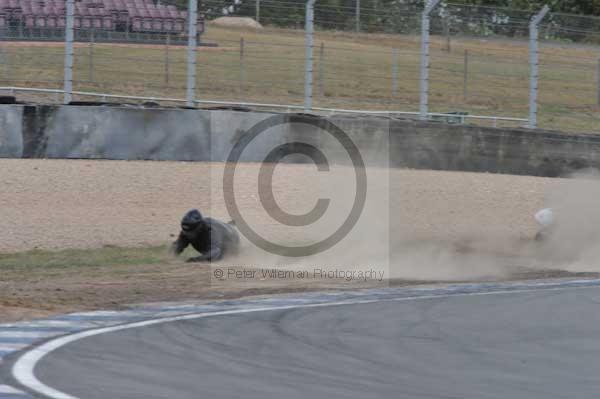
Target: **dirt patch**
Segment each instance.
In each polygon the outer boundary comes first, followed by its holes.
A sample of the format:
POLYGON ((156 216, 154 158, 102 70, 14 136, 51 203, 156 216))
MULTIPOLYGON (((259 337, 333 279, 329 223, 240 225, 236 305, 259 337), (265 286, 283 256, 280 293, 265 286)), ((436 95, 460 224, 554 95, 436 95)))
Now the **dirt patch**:
MULTIPOLYGON (((36 160, 0 159, 0 186, 4 189, 0 198, 0 252, 15 252, 36 249, 95 248, 107 245, 130 247, 159 245, 169 241, 178 230, 179 218, 190 208, 197 207, 219 218, 229 218, 222 201, 221 179, 223 166, 203 163, 75 160, 36 160)), ((544 195, 559 179, 471 173, 405 170, 390 170, 390 194, 395 212, 402 221, 402 233, 408 240, 439 239, 455 241, 483 235, 493 237, 500 235, 518 240, 533 237, 537 228, 532 215, 543 205, 544 195)), ((287 194, 281 200, 290 202, 302 194, 300 188, 307 187, 316 173, 312 165, 281 165, 282 174, 274 183, 274 191, 287 194)), ((249 178, 240 190, 248 192, 244 201, 254 201, 250 194, 255 189, 256 183, 249 178)), ((250 177, 257 169, 256 165, 248 164, 245 169, 250 177)))
MULTIPOLYGON (((330 289, 351 289, 381 286, 381 281, 366 281, 286 279, 218 280, 212 274, 214 268, 257 268, 281 265, 281 258, 260 256, 248 245, 240 256, 212 266, 191 265, 167 256, 165 250, 177 232, 180 216, 190 208, 198 207, 208 215, 222 219, 229 219, 222 197, 222 164, 171 162, 0 159, 0 268, 0 321, 15 320, 86 309, 119 308, 132 303, 194 299, 215 299, 270 293, 330 289), (5 254, 34 250, 63 250, 69 248, 85 249, 79 252, 31 253, 13 256, 5 254)), ((318 262, 338 261, 345 265, 372 259, 378 244, 390 238, 391 257, 384 284, 399 285, 445 281, 499 280, 574 275, 588 276, 586 267, 577 267, 575 275, 560 271, 563 267, 542 254, 532 239, 538 229, 532 215, 545 204, 545 193, 555 190, 566 179, 556 179, 486 174, 406 170, 389 170, 381 182, 389 192, 391 214, 375 213, 369 226, 362 228, 348 250, 327 258, 316 258, 318 262), (378 235, 370 227, 385 226, 390 219, 389 237, 378 235)), ((306 210, 306 204, 314 205, 315 169, 313 165, 279 165, 274 180, 273 193, 282 207, 292 213, 306 210)), ((267 234, 280 235, 277 224, 259 211, 255 192, 257 164, 244 164, 240 170, 239 201, 247 216, 263 226, 267 234)), ((339 185, 332 188, 343 196, 346 188, 339 185)), ((302 269, 303 265, 290 265, 289 270, 302 269)))

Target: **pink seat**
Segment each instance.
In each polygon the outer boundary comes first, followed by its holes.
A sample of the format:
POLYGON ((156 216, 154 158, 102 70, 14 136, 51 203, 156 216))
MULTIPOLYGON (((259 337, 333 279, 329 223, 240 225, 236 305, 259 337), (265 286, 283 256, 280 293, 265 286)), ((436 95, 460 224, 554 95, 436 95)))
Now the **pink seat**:
POLYGON ((179 20, 178 20, 174 22, 174 31, 177 32, 182 32, 184 24, 179 20))
POLYGON ((35 16, 33 15, 29 15, 25 16, 25 26, 28 28, 33 28, 35 24, 35 16))
POLYGON ((37 15, 35 19, 35 23, 36 27, 46 27, 46 19, 44 16, 38 15, 37 15))
POLYGON ((140 18, 136 18, 133 20, 133 24, 132 27, 134 31, 141 31, 142 29, 142 25, 141 20, 140 18))
POLYGON ((47 27, 51 28, 55 28, 57 25, 57 17, 53 15, 46 18, 47 26, 47 27))
POLYGON ((108 30, 112 30, 114 25, 113 23, 113 19, 109 16, 105 16, 104 18, 103 16, 102 22, 103 28, 108 30))

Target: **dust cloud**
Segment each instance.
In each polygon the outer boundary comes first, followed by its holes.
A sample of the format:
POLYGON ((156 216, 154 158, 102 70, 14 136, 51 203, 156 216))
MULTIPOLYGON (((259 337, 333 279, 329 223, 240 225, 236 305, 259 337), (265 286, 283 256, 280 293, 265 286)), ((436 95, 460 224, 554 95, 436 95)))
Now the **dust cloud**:
MULTIPOLYGON (((296 270, 306 270, 318 267, 334 270, 371 270, 384 271, 387 279, 430 280, 457 281, 506 278, 520 269, 538 267, 539 260, 534 256, 539 245, 532 240, 538 230, 532 215, 544 204, 544 194, 553 189, 553 179, 470 173, 423 171, 368 167, 367 172, 368 182, 366 203, 360 218, 350 233, 340 242, 328 250, 312 256, 297 258, 273 255, 246 242, 243 257, 235 260, 256 267, 272 267, 296 270)), ((254 226, 264 227, 264 236, 292 246, 321 240, 342 224, 347 216, 356 192, 353 168, 345 166, 333 167, 328 174, 319 174, 313 165, 279 165, 274 176, 273 192, 280 206, 288 212, 299 214, 310 210, 318 198, 329 198, 331 202, 327 212, 316 224, 296 229, 292 234, 287 226, 265 223, 269 216, 255 214, 254 226), (290 186, 307 188, 300 192, 289 191, 290 186)), ((255 202, 246 202, 245 216, 250 215, 262 206, 255 194, 255 202)), ((245 168, 244 181, 249 177, 245 168)))
POLYGON ((552 209, 555 220, 548 233, 546 238, 540 245, 540 256, 548 262, 567 271, 580 272, 600 272, 600 207, 597 202, 600 197, 600 171, 593 169, 586 169, 573 174, 567 179, 560 179, 554 187, 547 192, 544 205, 552 209))

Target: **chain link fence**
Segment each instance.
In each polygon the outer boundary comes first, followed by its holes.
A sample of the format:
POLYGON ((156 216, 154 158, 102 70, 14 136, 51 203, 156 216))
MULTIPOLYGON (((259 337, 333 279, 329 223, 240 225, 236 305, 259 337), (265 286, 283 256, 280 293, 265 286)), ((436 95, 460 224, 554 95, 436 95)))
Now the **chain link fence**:
POLYGON ((74 0, 71 96, 64 96, 68 47, 64 47, 68 0, 22 1, 0 1, 0 83, 4 93, 16 93, 19 100, 51 102, 75 101, 158 102, 170 105, 243 106, 314 112, 360 111, 393 113, 410 117, 501 126, 525 126, 574 131, 595 132, 600 130, 600 67, 598 48, 600 41, 600 18, 547 13, 536 28, 539 44, 532 39, 533 12, 431 1, 427 21, 429 29, 423 30, 425 4, 421 2, 381 2, 362 0, 341 1, 337 4, 313 2, 312 14, 306 13, 312 1, 274 0, 205 1, 198 5, 197 18, 191 17, 196 1, 115 0, 74 0), (38 4, 33 21, 27 4, 38 4), (198 35, 189 35, 190 25, 197 29, 198 35))

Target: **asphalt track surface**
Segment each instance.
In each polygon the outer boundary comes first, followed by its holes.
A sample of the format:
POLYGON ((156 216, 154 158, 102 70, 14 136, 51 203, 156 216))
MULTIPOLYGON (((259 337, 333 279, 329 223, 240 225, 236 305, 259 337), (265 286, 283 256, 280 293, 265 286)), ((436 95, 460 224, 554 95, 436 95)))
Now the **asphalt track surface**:
POLYGON ((36 376, 47 385, 79 398, 363 398, 591 398, 600 395, 600 287, 452 297, 255 312, 176 321, 96 335, 67 344, 42 359, 35 369, 36 376))

